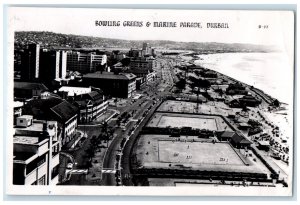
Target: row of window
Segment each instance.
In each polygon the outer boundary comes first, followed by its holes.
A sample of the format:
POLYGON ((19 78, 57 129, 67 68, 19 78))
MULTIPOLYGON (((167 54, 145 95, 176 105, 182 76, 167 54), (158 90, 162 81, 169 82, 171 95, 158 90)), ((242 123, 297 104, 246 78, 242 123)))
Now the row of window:
POLYGON ((31 184, 32 185, 46 185, 46 175, 43 175, 43 176, 31 184))

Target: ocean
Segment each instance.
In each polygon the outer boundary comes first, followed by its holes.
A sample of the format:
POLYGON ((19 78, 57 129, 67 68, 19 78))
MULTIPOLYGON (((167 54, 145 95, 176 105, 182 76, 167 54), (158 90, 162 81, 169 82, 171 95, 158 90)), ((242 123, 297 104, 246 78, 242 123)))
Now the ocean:
POLYGON ((292 106, 293 98, 293 62, 283 53, 224 53, 218 54, 199 55, 201 60, 196 60, 194 64, 200 65, 204 67, 224 74, 243 82, 258 88, 262 90, 266 93, 276 98, 281 102, 286 103, 292 106))

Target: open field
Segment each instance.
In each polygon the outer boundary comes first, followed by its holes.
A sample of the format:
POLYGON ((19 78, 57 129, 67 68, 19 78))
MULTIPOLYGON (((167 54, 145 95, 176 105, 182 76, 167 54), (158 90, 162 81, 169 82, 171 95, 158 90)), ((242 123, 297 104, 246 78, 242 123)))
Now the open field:
POLYGON ((201 129, 217 130, 216 122, 215 119, 204 118, 190 117, 163 116, 162 116, 160 120, 157 125, 159 127, 169 127, 167 126, 175 127, 179 126, 184 127, 191 127, 201 129))
POLYGON ((265 173, 270 174, 270 170, 248 149, 248 153, 252 156, 244 157, 245 151, 239 151, 226 142, 212 144, 212 139, 199 138, 196 136, 182 136, 179 138, 170 137, 169 135, 158 135, 149 134, 145 135, 141 135, 133 150, 133 160, 137 167, 150 168, 177 169, 224 172, 230 172, 265 173), (244 162, 248 162, 247 166, 244 162))
POLYGON ((179 163, 193 163, 200 164, 223 165, 244 165, 243 162, 230 145, 229 143, 218 143, 212 144, 214 143, 192 142, 188 142, 184 143, 179 141, 172 142, 168 141, 158 141, 159 149, 158 153, 160 153, 158 157, 160 162, 179 163))
POLYGON ((147 127, 163 127, 161 128, 168 127, 179 127, 177 128, 184 127, 190 127, 196 129, 205 129, 213 131, 232 131, 232 130, 228 125, 222 118, 218 116, 198 115, 187 114, 165 113, 160 113, 158 112, 153 115, 151 119, 147 125, 147 127))
POLYGON ((229 114, 236 114, 234 113, 239 112, 242 110, 239 108, 231 108, 223 102, 214 102, 216 101, 199 104, 198 105, 198 110, 197 107, 197 103, 193 102, 182 101, 168 100, 163 102, 157 110, 157 111, 162 112, 174 112, 189 113, 194 114, 192 113, 204 114, 221 115, 226 116, 229 114))

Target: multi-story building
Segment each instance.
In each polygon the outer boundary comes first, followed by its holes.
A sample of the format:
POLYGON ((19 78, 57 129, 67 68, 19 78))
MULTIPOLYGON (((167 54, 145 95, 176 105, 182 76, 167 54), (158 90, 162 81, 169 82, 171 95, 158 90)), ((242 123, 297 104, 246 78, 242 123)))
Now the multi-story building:
POLYGON ((66 78, 66 69, 67 55, 66 51, 58 51, 50 50, 52 51, 44 50, 40 53, 40 75, 39 79, 44 82, 52 82, 53 80, 64 79, 66 78))
POLYGON ((59 154, 61 147, 60 142, 61 142, 57 121, 47 121, 33 120, 33 116, 27 116, 18 116, 15 128, 15 134, 13 138, 13 184, 18 185, 56 185, 59 181, 59 154))
POLYGON ((28 102, 23 106, 23 114, 28 115, 33 115, 35 118, 43 120, 54 120, 58 122, 58 128, 61 132, 61 138, 62 146, 70 142, 71 144, 75 137, 75 133, 77 125, 78 108, 65 100, 55 97, 50 97, 46 99, 35 99, 28 102))
POLYGON ((152 71, 153 69, 154 59, 152 58, 146 58, 142 57, 144 58, 132 58, 130 59, 130 63, 129 65, 130 69, 134 70, 135 69, 144 70, 148 70, 152 71))
POLYGON ((21 79, 25 81, 32 80, 36 80, 39 78, 40 70, 39 72, 40 65, 39 67, 40 55, 40 45, 38 44, 29 44, 27 49, 24 50, 24 52, 21 57, 21 67, 20 65, 21 71, 21 79))
POLYGON ((82 84, 85 86, 91 86, 99 88, 103 91, 106 96, 110 96, 114 97, 125 98, 131 97, 132 95, 136 90, 136 77, 134 74, 128 73, 119 73, 119 74, 111 72, 98 72, 94 73, 90 73, 82 76, 82 84))
POLYGON ((131 49, 130 51, 129 49, 128 56, 131 57, 135 58, 142 57, 142 52, 143 54, 142 50, 138 49, 131 49))
POLYGON ((71 71, 77 71, 81 73, 86 73, 93 72, 97 71, 97 67, 100 66, 105 67, 107 62, 107 56, 105 55, 98 55, 94 53, 84 53, 72 51, 67 53, 67 69, 71 71))
POLYGON ((104 113, 107 109, 108 105, 108 101, 106 100, 104 95, 99 91, 93 91, 81 95, 77 95, 74 100, 74 105, 78 107, 79 111, 79 120, 81 123, 90 122, 96 119, 104 113))

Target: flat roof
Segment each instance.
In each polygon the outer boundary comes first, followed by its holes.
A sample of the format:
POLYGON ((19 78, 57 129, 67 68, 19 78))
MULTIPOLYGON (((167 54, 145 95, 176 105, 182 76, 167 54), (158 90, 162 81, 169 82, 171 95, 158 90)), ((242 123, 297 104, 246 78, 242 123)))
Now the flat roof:
POLYGON ((33 116, 31 115, 21 115, 23 116, 19 116, 18 118, 22 118, 33 119, 33 116))
POLYGON ((115 79, 126 80, 130 80, 136 78, 136 76, 134 74, 130 73, 123 73, 115 74, 112 72, 97 72, 93 73, 90 73, 83 75, 83 78, 90 78, 107 79, 115 79))
POLYGON ((267 141, 258 141, 259 144, 263 146, 269 146, 271 144, 267 141))
POLYGON ((38 120, 34 120, 32 124, 33 125, 31 125, 27 127, 21 127, 15 126, 15 129, 20 130, 35 131, 37 131, 42 132, 43 130, 43 125, 44 121, 46 124, 46 122, 50 123, 51 122, 56 123, 56 121, 48 121, 38 120))
POLYGON ((14 136, 13 139, 13 143, 24 144, 33 145, 37 145, 41 142, 45 140, 49 140, 47 138, 35 136, 14 136))
POLYGON ((27 82, 23 82, 15 81, 14 84, 14 88, 19 89, 37 90, 48 90, 48 89, 44 84, 40 83, 27 82))
POLYGON ((14 108, 18 107, 22 107, 24 104, 24 102, 19 101, 15 101, 13 102, 13 106, 14 108))
POLYGON ((26 163, 24 162, 28 160, 28 159, 32 158, 34 159, 38 157, 38 155, 36 153, 32 152, 14 152, 13 155, 13 159, 14 163, 26 163))

